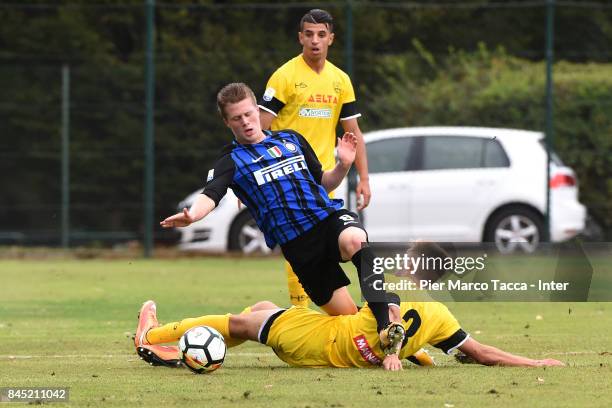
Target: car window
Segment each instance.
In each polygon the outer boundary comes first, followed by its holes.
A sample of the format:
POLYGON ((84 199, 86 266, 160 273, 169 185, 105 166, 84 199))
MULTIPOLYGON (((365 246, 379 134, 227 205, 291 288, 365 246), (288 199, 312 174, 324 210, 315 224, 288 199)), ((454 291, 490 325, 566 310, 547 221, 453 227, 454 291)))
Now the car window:
POLYGON ((504 150, 499 141, 490 139, 483 139, 484 149, 484 167, 492 168, 497 167, 509 167, 510 163, 508 158, 504 150))
POLYGON ((423 160, 422 170, 453 169, 491 167, 509 167, 510 163, 508 158, 501 144, 496 140, 485 138, 477 137, 434 136, 436 137, 424 137, 423 160))
POLYGON ((475 137, 437 136, 424 137, 423 155, 422 159, 423 161, 422 170, 454 169, 471 168, 477 168, 481 167, 483 155, 483 139, 475 137))
MULTIPOLYGON (((555 151, 551 150, 550 152, 551 156, 551 161, 555 164, 559 166, 564 166, 564 163, 555 151)), ((545 139, 540 139, 539 142, 543 149, 547 150, 546 149, 545 139)))
POLYGON ((414 143, 414 138, 410 137, 402 137, 400 138, 394 138, 372 142, 367 144, 368 169, 370 173, 379 173, 405 171, 408 167, 408 161, 410 157, 411 150, 414 143))

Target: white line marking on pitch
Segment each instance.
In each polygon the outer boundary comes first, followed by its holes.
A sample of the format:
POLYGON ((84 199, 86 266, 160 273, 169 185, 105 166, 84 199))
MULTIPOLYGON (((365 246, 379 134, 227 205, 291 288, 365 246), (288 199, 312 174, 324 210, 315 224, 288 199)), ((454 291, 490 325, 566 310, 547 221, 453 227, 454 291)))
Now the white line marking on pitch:
POLYGON ((548 352, 541 354, 545 356, 550 355, 581 355, 596 354, 600 354, 600 352, 594 351, 571 351, 567 352, 548 352))
MULTIPOLYGON (((35 359, 49 358, 53 359, 58 358, 64 358, 68 359, 75 358, 96 358, 100 359, 105 358, 131 358, 135 357, 135 354, 106 355, 101 355, 87 354, 81 355, 73 354, 71 355, 0 355, 0 360, 11 360, 32 359, 37 358, 35 359)), ((239 353, 227 353, 228 356, 251 357, 257 357, 274 356, 274 353, 237 352, 239 353)))

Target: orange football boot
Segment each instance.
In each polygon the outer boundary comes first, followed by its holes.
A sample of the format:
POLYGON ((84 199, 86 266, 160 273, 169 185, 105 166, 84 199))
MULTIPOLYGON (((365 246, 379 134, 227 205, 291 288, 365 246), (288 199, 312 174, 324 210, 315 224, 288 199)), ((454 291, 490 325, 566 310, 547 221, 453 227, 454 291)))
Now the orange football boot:
POLYGON ((178 346, 150 345, 143 345, 138 347, 137 348, 137 352, 141 359, 153 366, 163 366, 175 368, 181 366, 180 353, 178 346))
POLYGON ((138 347, 144 345, 148 345, 149 343, 146 338, 146 333, 152 328, 159 326, 156 314, 156 305, 154 301, 150 300, 144 302, 140 310, 138 318, 139 319, 134 340, 135 345, 138 349, 138 347))

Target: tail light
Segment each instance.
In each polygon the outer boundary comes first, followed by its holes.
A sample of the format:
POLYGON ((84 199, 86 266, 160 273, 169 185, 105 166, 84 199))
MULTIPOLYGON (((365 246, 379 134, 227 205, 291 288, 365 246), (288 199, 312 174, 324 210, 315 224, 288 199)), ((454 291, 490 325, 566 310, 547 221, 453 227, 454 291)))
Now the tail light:
POLYGON ((567 187, 571 187, 576 185, 576 180, 574 176, 567 174, 556 174, 551 178, 550 183, 550 188, 567 187))

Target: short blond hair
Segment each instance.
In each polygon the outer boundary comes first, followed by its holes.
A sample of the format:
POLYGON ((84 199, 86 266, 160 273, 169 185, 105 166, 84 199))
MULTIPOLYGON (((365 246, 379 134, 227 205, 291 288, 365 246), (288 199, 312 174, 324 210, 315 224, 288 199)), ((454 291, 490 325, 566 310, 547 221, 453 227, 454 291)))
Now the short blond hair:
POLYGON ((222 88, 217 95, 217 104, 218 110, 223 119, 226 120, 225 107, 229 104, 237 103, 250 97, 256 107, 257 105, 256 97, 249 86, 243 83, 230 83, 222 88))

